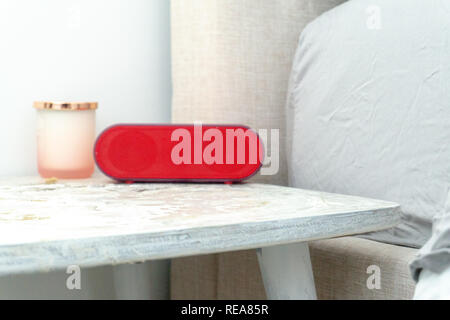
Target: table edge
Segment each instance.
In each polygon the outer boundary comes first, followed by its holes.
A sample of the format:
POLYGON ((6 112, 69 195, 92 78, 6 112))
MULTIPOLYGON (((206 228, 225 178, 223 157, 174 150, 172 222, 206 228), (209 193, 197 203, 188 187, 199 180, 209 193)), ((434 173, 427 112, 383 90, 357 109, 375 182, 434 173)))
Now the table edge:
POLYGON ((291 218, 269 221, 183 229, 167 232, 144 233, 72 240, 65 240, 7 245, 0 246, 0 276, 5 275, 38 272, 46 272, 63 269, 70 265, 77 265, 81 267, 91 267, 141 262, 149 260, 170 259, 180 257, 252 249, 277 245, 331 238, 351 235, 387 229, 396 225, 400 222, 400 205, 370 210, 324 215, 313 217, 305 217, 291 218))

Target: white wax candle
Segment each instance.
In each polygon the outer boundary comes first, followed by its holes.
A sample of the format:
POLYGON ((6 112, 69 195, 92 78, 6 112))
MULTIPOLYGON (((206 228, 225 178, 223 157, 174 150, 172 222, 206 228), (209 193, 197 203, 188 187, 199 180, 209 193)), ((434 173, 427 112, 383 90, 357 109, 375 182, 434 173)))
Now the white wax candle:
POLYGON ((95 139, 95 110, 92 106, 90 109, 78 109, 68 104, 63 105, 69 105, 66 109, 56 108, 38 108, 37 125, 38 153, 38 169, 41 176, 47 178, 51 177, 62 178, 86 178, 91 176, 94 170, 93 146, 95 139))

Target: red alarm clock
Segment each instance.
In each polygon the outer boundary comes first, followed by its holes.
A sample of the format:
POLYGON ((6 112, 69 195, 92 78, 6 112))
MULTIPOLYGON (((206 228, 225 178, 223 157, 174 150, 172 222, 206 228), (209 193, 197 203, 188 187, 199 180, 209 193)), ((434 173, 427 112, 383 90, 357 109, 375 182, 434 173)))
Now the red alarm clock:
POLYGON ((108 128, 102 132, 95 143, 94 152, 95 161, 100 170, 108 176, 117 180, 129 182, 138 181, 181 181, 204 182, 228 182, 241 181, 254 175, 262 165, 264 155, 263 144, 256 132, 246 126, 238 125, 149 125, 119 124, 108 128))

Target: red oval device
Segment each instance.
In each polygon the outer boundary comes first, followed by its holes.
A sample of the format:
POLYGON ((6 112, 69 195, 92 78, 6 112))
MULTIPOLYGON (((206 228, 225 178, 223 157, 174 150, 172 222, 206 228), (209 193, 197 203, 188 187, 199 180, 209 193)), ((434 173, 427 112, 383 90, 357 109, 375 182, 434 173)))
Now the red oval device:
POLYGON ((133 125, 121 124, 110 127, 103 131, 97 139, 94 149, 95 160, 100 170, 105 174, 117 180, 126 181, 193 181, 197 182, 232 181, 240 181, 253 175, 258 171, 262 164, 264 154, 263 145, 256 132, 246 126, 236 125, 133 125))

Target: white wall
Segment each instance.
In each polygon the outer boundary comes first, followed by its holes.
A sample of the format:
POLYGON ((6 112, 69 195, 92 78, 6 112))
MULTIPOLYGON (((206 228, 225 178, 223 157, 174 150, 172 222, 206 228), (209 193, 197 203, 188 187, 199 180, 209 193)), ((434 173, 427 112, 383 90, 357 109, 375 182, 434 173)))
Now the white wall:
POLYGON ((168 122, 170 118, 170 51, 169 0, 0 0, 0 176, 11 175, 36 174, 35 110, 31 107, 34 100, 91 100, 100 102, 97 112, 97 132, 116 122, 168 122))
MULTIPOLYGON (((170 78, 170 55, 169 0, 0 0, 0 176, 37 174, 36 159, 35 110, 31 107, 34 100, 91 100, 100 102, 97 112, 97 132, 117 122, 170 122, 171 87, 170 78)), ((66 275, 64 270, 47 274, 9 276, 0 278, 0 298, 85 298, 168 297, 168 262, 162 262, 131 266, 105 267, 84 270, 84 290, 77 292, 68 291, 65 286, 66 275), (136 285, 148 282, 148 286, 136 285)))

